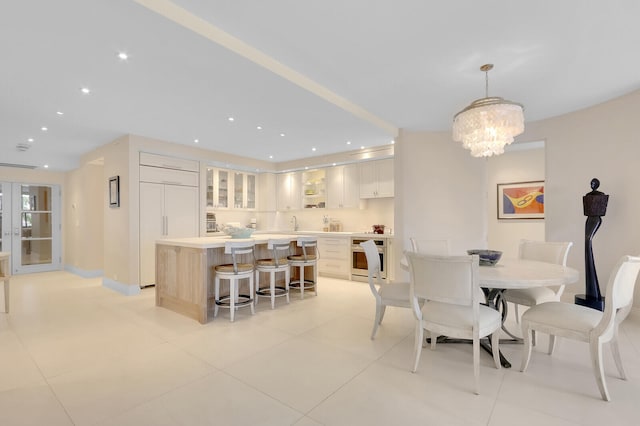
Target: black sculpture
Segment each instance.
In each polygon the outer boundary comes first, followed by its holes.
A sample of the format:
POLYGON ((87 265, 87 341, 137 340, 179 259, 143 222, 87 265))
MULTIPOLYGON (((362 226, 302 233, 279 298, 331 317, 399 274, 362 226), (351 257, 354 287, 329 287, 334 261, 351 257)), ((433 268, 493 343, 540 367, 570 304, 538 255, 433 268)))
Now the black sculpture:
POLYGON ((597 190, 600 184, 599 179, 593 178, 591 182, 592 191, 586 194, 583 198, 583 204, 584 214, 587 218, 585 226, 585 274, 586 294, 580 294, 575 296, 575 303, 579 305, 585 306, 602 311, 604 310, 604 299, 601 295, 600 289, 595 267, 592 246, 592 239, 602 222, 602 216, 606 215, 606 210, 609 196, 597 190))

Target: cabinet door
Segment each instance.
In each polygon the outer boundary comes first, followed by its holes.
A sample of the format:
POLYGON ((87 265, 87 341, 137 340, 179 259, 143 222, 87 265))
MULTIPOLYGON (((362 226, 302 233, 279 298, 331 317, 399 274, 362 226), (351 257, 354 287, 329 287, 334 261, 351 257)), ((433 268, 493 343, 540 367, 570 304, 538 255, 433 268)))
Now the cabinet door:
POLYGON ((376 197, 394 197, 394 159, 385 159, 387 160, 376 161, 377 171, 377 175, 378 187, 376 197))
POLYGON ((359 188, 359 176, 357 164, 343 165, 343 187, 342 208, 358 208, 360 199, 359 188))
POLYGON ((165 221, 163 209, 164 207, 164 185, 154 183, 140 182, 140 221, 139 225, 140 237, 140 285, 145 286, 155 284, 155 242, 164 236, 165 221))
POLYGON ((277 199, 278 201, 277 206, 278 210, 296 210, 300 208, 301 199, 300 174, 292 172, 293 173, 285 173, 277 175, 277 182, 278 190, 277 199))
POLYGON ((359 163, 360 191, 360 198, 375 198, 377 191, 377 175, 376 166, 375 162, 370 161, 370 162, 359 163))
POLYGON ((238 172, 231 172, 233 176, 233 203, 232 207, 236 209, 243 209, 246 207, 245 202, 245 177, 244 173, 238 172))
POLYGON ((247 209, 256 209, 256 202, 257 196, 256 189, 257 191, 256 175, 250 174, 245 174, 246 178, 245 205, 247 209))
POLYGON ((164 213, 166 217, 165 232, 167 237, 175 238, 190 237, 198 236, 198 189, 193 187, 165 185, 164 190, 164 213))
POLYGON ((262 211, 276 211, 278 207, 277 195, 278 191, 277 187, 278 183, 276 174, 272 173, 262 173, 258 176, 259 188, 258 195, 259 199, 257 208, 262 211))
POLYGON ((218 209, 224 209, 229 208, 230 181, 229 172, 226 170, 215 170, 214 177, 214 207, 218 209))
POLYGON ((327 169, 326 179, 327 181, 327 208, 341 208, 343 205, 343 197, 344 193, 343 184, 343 170, 344 166, 335 166, 327 169))

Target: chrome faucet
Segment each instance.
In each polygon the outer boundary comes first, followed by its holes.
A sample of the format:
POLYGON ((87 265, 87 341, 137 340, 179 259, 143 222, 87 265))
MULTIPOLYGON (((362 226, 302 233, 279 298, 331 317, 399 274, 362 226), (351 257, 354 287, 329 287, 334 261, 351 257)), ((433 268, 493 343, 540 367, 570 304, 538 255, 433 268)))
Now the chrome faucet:
POLYGON ((293 229, 294 231, 298 231, 298 225, 296 216, 295 215, 291 217, 291 222, 293 225, 293 229))

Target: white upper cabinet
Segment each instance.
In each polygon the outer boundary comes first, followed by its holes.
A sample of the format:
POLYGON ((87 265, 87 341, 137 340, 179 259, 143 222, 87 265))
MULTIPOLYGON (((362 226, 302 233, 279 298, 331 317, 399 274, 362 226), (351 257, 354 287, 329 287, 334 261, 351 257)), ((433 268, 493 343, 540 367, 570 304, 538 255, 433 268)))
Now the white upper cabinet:
POLYGON ((327 169, 327 208, 359 208, 359 176, 357 163, 343 166, 335 166, 327 169))
POLYGON ((166 156, 144 152, 140 152, 140 165, 143 165, 167 169, 171 169, 195 172, 199 172, 199 162, 196 160, 191 160, 166 156))
POLYGON ((207 168, 207 192, 206 196, 207 204, 207 208, 214 209, 250 209, 252 210, 256 208, 256 198, 257 194, 256 175, 237 171, 223 169, 207 168))
POLYGON ((298 172, 292 172, 288 173, 277 174, 277 210, 281 211, 286 210, 297 210, 301 208, 301 174, 298 172))
POLYGON ((380 160, 365 162, 359 164, 360 176, 360 198, 371 198, 394 197, 394 176, 393 159, 380 160))
POLYGON ((261 173, 258 177, 259 187, 258 196, 259 194, 257 208, 261 211, 273 212, 277 210, 277 181, 275 173, 261 173))

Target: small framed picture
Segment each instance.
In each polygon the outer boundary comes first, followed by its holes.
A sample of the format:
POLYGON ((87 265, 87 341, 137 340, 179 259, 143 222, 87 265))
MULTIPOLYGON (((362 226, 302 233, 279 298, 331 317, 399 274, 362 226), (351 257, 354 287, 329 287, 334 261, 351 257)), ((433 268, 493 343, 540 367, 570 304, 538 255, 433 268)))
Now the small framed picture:
POLYGON ((497 214, 497 219, 544 219, 544 181, 532 181, 530 182, 506 183, 497 185, 497 201, 498 205, 497 214))
POLYGON ((120 206, 120 195, 119 176, 109 177, 109 207, 116 208, 120 206))

